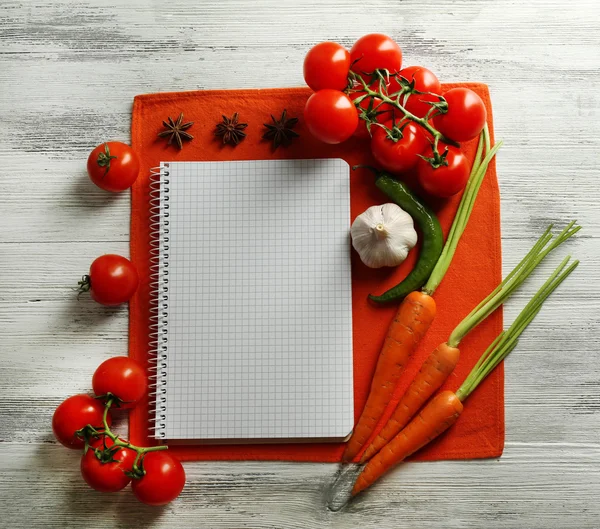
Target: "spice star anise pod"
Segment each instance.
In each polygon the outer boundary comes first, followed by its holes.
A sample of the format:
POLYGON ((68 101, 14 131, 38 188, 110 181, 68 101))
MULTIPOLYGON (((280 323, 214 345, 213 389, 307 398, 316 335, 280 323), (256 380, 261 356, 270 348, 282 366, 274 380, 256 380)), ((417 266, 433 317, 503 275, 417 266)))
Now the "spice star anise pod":
POLYGON ((249 125, 246 123, 239 123, 238 114, 236 111, 230 119, 224 115, 222 117, 223 121, 217 124, 214 134, 219 137, 222 137, 223 144, 238 145, 246 136, 245 132, 242 131, 249 125))
POLYGON ((292 129, 298 123, 298 118, 287 118, 287 111, 284 109, 279 120, 275 119, 273 115, 271 115, 272 123, 265 123, 264 126, 267 130, 262 137, 263 139, 272 140, 274 149, 277 149, 280 145, 289 146, 294 138, 300 135, 292 129))
POLYGON ((179 149, 183 149, 183 140, 192 140, 193 136, 185 131, 193 125, 193 122, 183 123, 183 113, 181 113, 175 122, 171 117, 167 117, 168 121, 163 121, 163 124, 166 130, 157 133, 159 137, 169 137, 167 144, 171 145, 174 139, 179 149))

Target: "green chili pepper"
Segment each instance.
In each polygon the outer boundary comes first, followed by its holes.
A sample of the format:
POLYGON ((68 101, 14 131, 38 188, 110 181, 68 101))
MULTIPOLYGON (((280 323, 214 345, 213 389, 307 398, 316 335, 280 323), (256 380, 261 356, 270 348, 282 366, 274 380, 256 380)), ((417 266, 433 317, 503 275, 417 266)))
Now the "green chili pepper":
POLYGON ((383 172, 376 172, 376 186, 381 190, 394 202, 410 214, 422 233, 422 243, 420 255, 415 266, 402 282, 378 296, 369 295, 369 299, 378 303, 400 301, 411 292, 419 289, 425 284, 440 257, 443 247, 443 233, 436 215, 409 190, 406 185, 383 172))

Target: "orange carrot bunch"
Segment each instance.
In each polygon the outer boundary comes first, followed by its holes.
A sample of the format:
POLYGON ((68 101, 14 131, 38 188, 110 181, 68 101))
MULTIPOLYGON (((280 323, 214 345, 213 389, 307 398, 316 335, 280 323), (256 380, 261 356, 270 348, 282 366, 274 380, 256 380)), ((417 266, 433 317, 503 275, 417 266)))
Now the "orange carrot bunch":
POLYGON ((542 260, 554 249, 581 229, 572 222, 552 241, 551 227, 549 227, 526 256, 498 287, 483 300, 455 329, 446 343, 441 344, 429 355, 397 406, 388 422, 364 452, 360 462, 366 462, 406 425, 428 399, 439 389, 458 363, 460 352, 457 347, 464 337, 504 302, 525 280, 542 260))
POLYGON ((449 368, 445 361, 438 363, 431 358, 438 358, 441 351, 445 351, 442 356, 448 355, 452 362, 458 351, 455 347, 465 335, 490 314, 524 281, 547 254, 581 229, 573 222, 566 227, 554 241, 549 228, 523 260, 507 278, 458 325, 451 335, 447 344, 442 344, 428 359, 400 402, 392 423, 388 423, 378 438, 367 448, 363 460, 368 461, 354 484, 352 494, 356 495, 376 481, 383 474, 437 437, 455 423, 463 409, 463 402, 515 347, 519 336, 534 318, 547 298, 578 265, 578 260, 567 267, 570 257, 565 258, 559 266, 530 301, 507 331, 499 335, 483 354, 457 392, 443 391, 428 402, 414 419, 410 420, 445 379, 443 375, 449 368), (436 381, 431 387, 422 381, 436 381), (390 434, 396 433, 393 439, 385 436, 390 434))
POLYGON ((445 381, 458 363, 460 352, 458 348, 449 346, 447 343, 443 343, 432 352, 423 364, 420 370, 399 402, 393 414, 383 428, 367 448, 361 459, 361 463, 366 462, 393 438, 396 434, 402 430, 422 406, 445 381))

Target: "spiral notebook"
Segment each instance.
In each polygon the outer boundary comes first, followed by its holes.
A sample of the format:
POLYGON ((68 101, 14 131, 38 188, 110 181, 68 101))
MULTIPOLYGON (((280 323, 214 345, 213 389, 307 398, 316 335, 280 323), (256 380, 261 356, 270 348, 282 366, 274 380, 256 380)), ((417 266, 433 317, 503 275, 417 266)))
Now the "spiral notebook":
POLYGON ((339 440, 347 437, 353 426, 352 308, 349 230, 350 220, 349 165, 341 159, 210 162, 163 162, 151 177, 152 311, 153 346, 157 361, 155 438, 203 442, 291 440, 339 440))

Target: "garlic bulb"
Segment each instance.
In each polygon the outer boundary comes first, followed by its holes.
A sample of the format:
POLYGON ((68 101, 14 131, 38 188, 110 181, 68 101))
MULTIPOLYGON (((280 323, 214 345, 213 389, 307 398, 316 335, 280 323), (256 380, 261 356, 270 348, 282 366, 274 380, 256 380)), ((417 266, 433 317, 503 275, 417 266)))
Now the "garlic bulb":
POLYGON ((372 268, 379 268, 385 266, 396 266, 406 259, 408 253, 416 244, 418 239, 411 216, 396 204, 388 203, 377 206, 372 206, 356 218, 351 227, 352 243, 364 264, 372 268))

